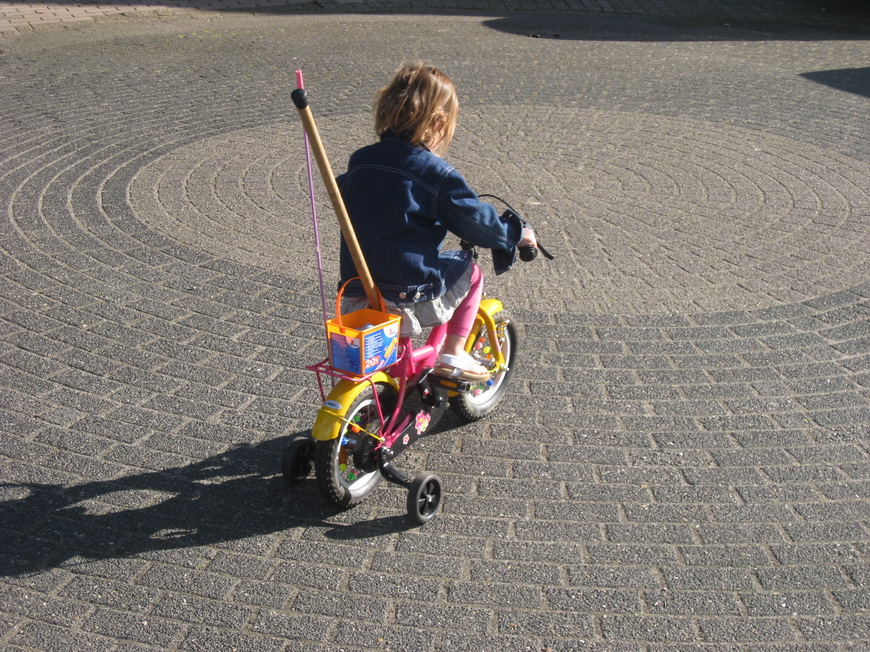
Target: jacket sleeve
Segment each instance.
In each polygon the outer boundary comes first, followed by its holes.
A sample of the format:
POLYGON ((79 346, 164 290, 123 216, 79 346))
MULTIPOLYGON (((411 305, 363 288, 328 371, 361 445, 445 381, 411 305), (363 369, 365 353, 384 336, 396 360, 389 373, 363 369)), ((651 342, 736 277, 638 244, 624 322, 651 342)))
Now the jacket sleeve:
POLYGON ((502 220, 494 207, 481 201, 459 172, 452 167, 443 175, 436 197, 434 217, 453 233, 475 245, 493 249, 511 249, 522 239, 522 224, 513 220, 506 222, 502 220))

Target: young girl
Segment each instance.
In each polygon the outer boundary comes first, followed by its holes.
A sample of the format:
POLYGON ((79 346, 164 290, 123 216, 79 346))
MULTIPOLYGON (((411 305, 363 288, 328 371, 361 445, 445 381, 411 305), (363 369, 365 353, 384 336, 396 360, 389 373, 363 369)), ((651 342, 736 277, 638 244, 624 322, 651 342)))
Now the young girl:
MULTIPOLYGON (((453 138, 459 111, 457 92, 451 80, 435 67, 419 63, 405 63, 375 98, 375 129, 381 141, 356 151, 350 158, 347 172, 338 178, 339 187, 358 240, 375 283, 383 296, 388 310, 402 316, 402 336, 416 335, 424 328, 448 322, 447 336, 434 373, 470 381, 485 381, 490 377, 488 371, 463 350, 474 321, 482 293, 482 273, 468 251, 440 251, 448 230, 475 245, 503 249, 536 244, 534 233, 517 222, 503 222, 493 207, 481 202, 462 176, 442 158, 453 138)), ((345 290, 345 311, 365 307, 364 291, 356 280, 345 290)), ((344 240, 341 244, 341 283, 358 275, 344 240)))

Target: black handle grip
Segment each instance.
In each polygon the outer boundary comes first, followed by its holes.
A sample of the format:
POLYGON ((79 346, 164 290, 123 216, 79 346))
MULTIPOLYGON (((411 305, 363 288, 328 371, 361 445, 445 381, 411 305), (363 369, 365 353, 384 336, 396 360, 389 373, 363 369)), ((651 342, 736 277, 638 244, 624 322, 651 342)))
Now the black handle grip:
POLYGON ((293 102, 297 109, 301 110, 306 108, 309 104, 307 93, 306 89, 302 89, 296 88, 291 94, 291 98, 293 102))
POLYGON ((525 262, 529 262, 535 259, 538 253, 538 249, 534 247, 530 246, 519 247, 519 256, 521 260, 525 262))

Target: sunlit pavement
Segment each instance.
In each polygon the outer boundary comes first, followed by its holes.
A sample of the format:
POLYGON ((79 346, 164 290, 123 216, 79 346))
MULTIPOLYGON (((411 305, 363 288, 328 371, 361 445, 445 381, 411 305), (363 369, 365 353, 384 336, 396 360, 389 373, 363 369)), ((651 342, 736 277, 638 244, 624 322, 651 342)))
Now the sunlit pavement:
MULTIPOLYGON (((0 274, 0 456, 0 647, 12 650, 689 650, 859 650, 868 646, 870 480, 870 200, 868 18, 858 4, 801 2, 591 2, 522 4, 523 11, 496 9, 493 3, 0 4, 0 274), (369 99, 403 58, 414 56, 437 62, 458 84, 463 112, 450 158, 477 189, 506 198, 532 222, 557 260, 532 262, 486 282, 522 326, 521 357, 507 401, 488 419, 467 427, 451 417, 400 462, 403 469, 438 472, 446 488, 442 515, 421 528, 409 526, 403 490, 385 484, 353 511, 331 511, 311 480, 288 488, 280 473, 280 455, 291 437, 309 430, 320 401, 314 376, 303 368, 325 356, 303 139, 289 95, 302 68, 320 130, 336 171, 354 148, 372 140, 369 99)), ((336 272, 337 228, 321 189, 317 201, 330 303, 336 272)))

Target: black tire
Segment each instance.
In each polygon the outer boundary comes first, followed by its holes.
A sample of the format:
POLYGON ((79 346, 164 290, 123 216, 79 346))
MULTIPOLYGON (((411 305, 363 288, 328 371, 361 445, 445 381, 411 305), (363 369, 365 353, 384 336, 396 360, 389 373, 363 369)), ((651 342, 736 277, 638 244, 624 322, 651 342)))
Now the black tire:
MULTIPOLYGON (((379 470, 368 472, 357 469, 354 463, 354 451, 368 435, 361 431, 355 432, 350 424, 344 423, 337 438, 326 441, 316 441, 315 472, 317 482, 323 494, 333 505, 344 508, 352 507, 362 501, 380 482, 382 478, 379 470)), ((382 426, 376 405, 374 392, 377 391, 381 406, 381 410, 385 417, 390 414, 395 405, 396 393, 392 386, 384 383, 379 383, 373 386, 369 384, 356 398, 343 417, 352 423, 358 423, 361 428, 374 434, 379 434, 382 426)))
MULTIPOLYGON (((517 353, 518 333, 516 325, 506 312, 502 311, 495 316, 496 330, 508 369, 496 373, 491 380, 484 384, 472 384, 470 390, 450 397, 450 406, 454 413, 466 423, 477 421, 492 412, 502 400, 506 392, 517 361, 517 353)), ((492 361, 493 356, 489 349, 489 339, 486 327, 482 326, 470 335, 473 342, 471 353, 473 357, 485 366, 492 361)))
POLYGON ((441 506, 442 490, 442 484, 437 475, 422 473, 416 476, 409 489, 407 507, 408 513, 412 520, 419 524, 424 524, 432 520, 437 514, 441 506))
POLYGON ((282 472, 284 477, 288 483, 295 484, 302 482, 309 476, 313 468, 314 464, 315 447, 314 440, 309 437, 297 437, 288 446, 283 453, 281 462, 282 472))

